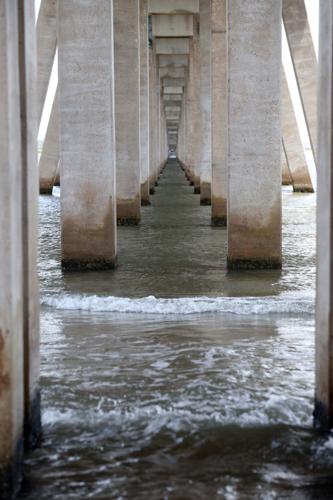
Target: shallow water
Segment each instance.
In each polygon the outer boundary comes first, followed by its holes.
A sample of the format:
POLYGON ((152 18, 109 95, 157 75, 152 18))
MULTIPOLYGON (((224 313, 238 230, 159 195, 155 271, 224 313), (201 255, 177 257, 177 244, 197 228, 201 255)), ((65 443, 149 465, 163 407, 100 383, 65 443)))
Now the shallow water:
POLYGON ((278 498, 329 498, 333 493, 333 437, 321 436, 312 431, 314 334, 315 225, 315 195, 294 195, 288 188, 283 191, 284 271, 226 273, 226 230, 210 227, 210 207, 201 207, 178 166, 171 164, 165 170, 150 207, 144 207, 141 227, 119 227, 119 268, 110 272, 62 274, 60 267, 59 230, 59 197, 41 197, 40 271, 42 303, 42 372, 44 440, 42 448, 30 454, 26 463, 25 499, 133 498, 137 499, 278 498))

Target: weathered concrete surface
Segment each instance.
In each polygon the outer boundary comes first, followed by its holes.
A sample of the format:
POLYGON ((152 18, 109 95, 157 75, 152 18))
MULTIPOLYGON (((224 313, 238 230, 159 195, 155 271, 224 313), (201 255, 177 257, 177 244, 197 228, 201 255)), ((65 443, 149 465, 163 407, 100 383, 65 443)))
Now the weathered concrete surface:
POLYGON ((39 125, 41 118, 50 78, 57 44, 57 4, 58 0, 42 0, 41 3, 37 23, 37 40, 38 82, 37 115, 38 125, 39 125))
POLYGON ((150 205, 149 196, 149 112, 149 66, 148 43, 148 0, 140 0, 140 162, 141 196, 141 205, 150 205))
POLYGON ((166 77, 162 78, 162 83, 163 87, 183 88, 185 84, 185 78, 173 78, 166 77))
POLYGON ((160 78, 164 78, 166 77, 174 79, 184 79, 185 77, 185 70, 184 68, 164 67, 159 69, 160 78))
POLYGON ((281 268, 281 143, 280 120, 281 14, 282 2, 278 0, 228 0, 228 135, 228 158, 229 178, 228 201, 228 269, 281 268))
POLYGON ((115 100, 116 144, 117 182, 117 219, 119 224, 138 224, 141 218, 140 183, 140 89, 139 24, 139 0, 114 0, 115 71, 115 100), (129 79, 129 70, 131 75, 129 79))
POLYGON ((152 31, 153 37, 189 37, 193 36, 193 15, 175 14, 177 15, 152 15, 152 31))
POLYGON ((167 0, 169 1, 161 0, 148 0, 149 4, 149 14, 166 14, 195 13, 199 13, 199 0, 167 0))
POLYGON ((18 37, 18 1, 8 0, 0 2, 0 148, 1 152, 0 159, 0 234, 0 309, 0 480, 0 499, 10 499, 20 485, 22 471, 23 449, 24 398, 23 339, 23 292, 22 231, 22 170, 19 86, 18 37))
POLYGON ((157 156, 157 143, 158 139, 157 134, 157 83, 156 57, 154 53, 154 49, 150 46, 149 51, 149 132, 150 136, 149 141, 150 170, 149 181, 149 188, 150 194, 154 194, 155 190, 155 184, 157 177, 156 173, 158 161, 157 156))
POLYGON ((73 2, 59 2, 59 78, 62 193, 61 194, 62 222, 62 264, 64 268, 73 270, 110 268, 114 266, 116 257, 115 155, 113 93, 114 89, 113 68, 113 40, 112 3, 108 0, 77 0, 73 2))
POLYGON ((292 185, 293 183, 286 155, 284 145, 282 139, 282 185, 292 185))
POLYGON ((175 86, 177 87, 169 86, 165 86, 163 89, 163 93, 164 95, 169 94, 176 94, 178 95, 183 93, 183 87, 181 86, 175 86))
POLYGON ((313 188, 299 132, 296 118, 289 90, 286 78, 284 71, 282 71, 282 132, 284 148, 288 163, 289 168, 293 183, 293 190, 296 192, 314 192, 313 188))
POLYGON ((182 101, 182 94, 164 94, 163 96, 163 100, 166 101, 182 101))
POLYGON ((39 188, 37 154, 37 70, 36 47, 35 12, 34 2, 19 2, 19 49, 20 83, 21 146, 22 168, 22 193, 23 263, 23 321, 24 355, 24 435, 26 448, 33 447, 39 442, 41 434, 40 387, 39 381, 40 361, 39 346, 40 342, 39 329, 39 284, 37 272, 38 207, 38 192, 39 188))
POLYGON ((212 0, 212 98, 212 198, 211 202, 212 208, 212 225, 227 226, 227 202, 228 182, 227 159, 227 97, 226 93, 227 87, 227 45, 226 22, 226 0, 212 0))
POLYGON ((191 41, 189 60, 190 61, 186 97, 186 136, 187 152, 185 160, 187 169, 186 172, 194 186, 194 194, 200 194, 200 164, 199 159, 201 140, 200 117, 200 81, 199 58, 199 37, 197 32, 191 41))
POLYGON ((317 290, 316 317, 316 364, 315 403, 314 420, 315 426, 325 431, 333 427, 333 339, 332 306, 332 243, 333 223, 332 168, 333 156, 332 143, 333 107, 332 93, 333 85, 333 68, 332 64, 333 52, 333 3, 321 0, 320 5, 320 17, 318 99, 318 177, 317 188, 318 192, 317 201, 317 290))
POLYGON ((185 55, 189 54, 189 38, 158 38, 154 40, 155 51, 157 55, 185 55))
POLYGON ((55 95, 54 101, 52 105, 50 117, 44 142, 39 162, 39 184, 40 194, 52 194, 52 190, 56 179, 59 161, 59 102, 58 89, 55 95))
POLYGON ((173 55, 162 55, 158 56, 158 61, 160 69, 161 68, 166 67, 181 68, 188 67, 189 62, 188 57, 187 55, 177 54, 173 55))
POLYGON ((317 93, 316 89, 317 83, 317 62, 307 16, 304 0, 283 0, 283 18, 296 76, 304 112, 308 127, 309 134, 313 150, 314 156, 316 156, 317 126, 317 93))
POLYGON ((200 50, 200 116, 201 134, 200 157, 200 203, 204 205, 211 205, 211 200, 212 164, 212 138, 211 123, 212 119, 211 108, 211 59, 212 55, 211 36, 211 0, 200 0, 200 38, 199 42, 200 50))

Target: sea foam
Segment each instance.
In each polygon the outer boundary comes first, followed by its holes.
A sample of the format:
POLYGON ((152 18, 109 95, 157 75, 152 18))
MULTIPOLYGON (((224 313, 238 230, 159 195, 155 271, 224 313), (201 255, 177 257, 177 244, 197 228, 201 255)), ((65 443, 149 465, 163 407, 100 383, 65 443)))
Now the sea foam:
POLYGON ((210 313, 225 313, 241 315, 264 315, 277 314, 312 315, 314 311, 314 294, 306 293, 289 292, 277 296, 255 297, 192 297, 170 298, 158 298, 151 296, 140 298, 131 298, 111 296, 102 296, 83 294, 63 294, 44 296, 41 304, 62 310, 76 310, 96 312, 133 313, 152 315, 188 315, 210 313))

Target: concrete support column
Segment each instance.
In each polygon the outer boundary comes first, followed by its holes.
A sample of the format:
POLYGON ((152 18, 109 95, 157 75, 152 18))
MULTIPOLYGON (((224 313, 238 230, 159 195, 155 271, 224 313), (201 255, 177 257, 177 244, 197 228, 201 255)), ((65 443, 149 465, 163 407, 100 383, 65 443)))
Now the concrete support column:
POLYGON ((58 90, 57 90, 51 110, 50 118, 39 162, 39 184, 40 194, 52 194, 52 190, 56 179, 59 162, 59 101, 58 90))
MULTIPOLYGON (((57 45, 57 4, 58 0, 42 0, 40 6, 36 29, 37 29, 37 59, 38 63, 37 67, 38 81, 37 108, 37 113, 38 127, 40 124, 44 105, 50 79, 57 45)), ((58 103, 56 100, 53 105, 45 139, 42 150, 39 162, 40 188, 40 194, 52 194, 57 165, 59 160, 59 120, 57 107, 58 103)))
POLYGON ((39 350, 40 346, 39 323, 39 282, 37 272, 38 207, 38 194, 39 190, 37 156, 37 68, 35 18, 35 7, 33 2, 18 2, 19 8, 19 49, 20 85, 21 144, 22 170, 22 216, 23 244, 23 324, 24 346, 24 394, 25 410, 24 431, 26 447, 34 446, 39 442, 41 431, 40 395, 39 375, 40 369, 40 357, 39 350))
POLYGON ((229 178, 228 201, 228 269, 281 268, 281 138, 280 123, 281 39, 281 0, 228 0, 228 160, 229 178))
POLYGON ((333 333, 332 310, 333 270, 332 266, 333 202, 332 189, 333 173, 332 169, 333 161, 333 102, 332 98, 333 80, 333 3, 321 0, 320 4, 319 41, 318 118, 318 177, 317 188, 318 192, 317 203, 317 284, 316 331, 316 385, 314 421, 316 427, 326 430, 333 428, 333 333))
POLYGON ((200 122, 201 126, 200 157, 200 203, 204 205, 211 205, 212 158, 211 111, 211 49, 211 0, 200 0, 200 12, 199 16, 200 22, 200 122))
MULTIPOLYGON (((194 194, 200 194, 200 166, 199 157, 201 144, 200 111, 200 93, 199 54, 199 42, 198 29, 194 29, 194 34, 192 40, 190 41, 189 68, 187 95, 187 124, 186 128, 187 132, 187 136, 186 141, 188 145, 188 164, 189 174, 194 186, 194 194)), ((199 22, 198 21, 197 17, 195 17, 195 23, 199 22)))
POLYGON ((19 489, 22 473, 23 441, 27 447, 37 443, 40 433, 39 368, 39 302, 36 263, 38 178, 37 171, 36 55, 34 2, 23 2, 16 0, 5 0, 0 3, 0 107, 2 111, 0 119, 0 206, 0 280, 2 284, 0 291, 0 499, 12 498, 19 489))
POLYGON ((316 155, 317 129, 317 94, 316 90, 317 84, 317 62, 306 11, 304 0, 283 0, 283 19, 296 77, 306 121, 314 155, 316 155))
POLYGON ((227 116, 227 44, 226 21, 226 0, 212 0, 212 109, 212 201, 212 225, 227 226, 227 201, 228 183, 227 160, 227 127, 228 123, 227 116))
POLYGON ((140 15, 139 0, 114 0, 115 71, 115 97, 116 141, 117 183, 117 219, 119 224, 139 224, 141 217, 140 144, 140 32, 139 27, 140 15))
POLYGON ((0 194, 0 229, 1 233, 0 246, 0 280, 3 285, 0 288, 0 441, 0 498, 9 498, 17 491, 21 478, 23 454, 24 394, 23 341, 22 275, 23 271, 22 254, 22 171, 19 89, 18 42, 18 1, 8 0, 0 2, 0 106, 2 111, 0 119, 0 167, 1 171, 0 194))
POLYGON ((292 181, 293 189, 296 192, 312 192, 314 191, 305 156, 301 139, 293 106, 286 78, 283 70, 282 73, 282 132, 284 149, 292 181))
POLYGON ((150 205, 149 198, 149 146, 149 66, 148 43, 148 0, 140 0, 140 142, 141 186, 141 205, 150 205))
POLYGON ((157 116, 156 109, 157 105, 156 100, 156 57, 154 51, 151 46, 149 49, 149 135, 150 133, 149 142, 150 170, 149 179, 149 186, 150 194, 153 194, 155 190, 155 173, 157 161, 156 155, 157 147, 157 116))
POLYGON ((112 0, 77 0, 73 2, 60 1, 59 6, 59 78, 62 188, 61 193, 62 221, 62 264, 65 269, 74 270, 104 269, 114 267, 116 258, 115 183, 114 97, 112 0))

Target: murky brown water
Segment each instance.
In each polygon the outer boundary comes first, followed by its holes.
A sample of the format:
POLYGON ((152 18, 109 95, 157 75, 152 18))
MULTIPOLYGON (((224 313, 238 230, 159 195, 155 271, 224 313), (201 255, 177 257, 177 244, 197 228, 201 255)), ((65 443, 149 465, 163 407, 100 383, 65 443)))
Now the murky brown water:
POLYGON ((226 230, 210 227, 210 208, 201 206, 177 166, 171 163, 163 175, 151 207, 144 207, 141 227, 119 227, 119 266, 115 272, 79 274, 62 274, 59 262, 59 197, 40 198, 41 216, 40 272, 42 291, 42 372, 44 445, 29 455, 26 466, 24 499, 109 499, 113 498, 156 499, 331 498, 333 494, 333 437, 318 435, 312 431, 314 331, 313 297, 315 266, 315 195, 295 195, 284 189, 284 268, 282 272, 256 272, 226 273, 226 230))

